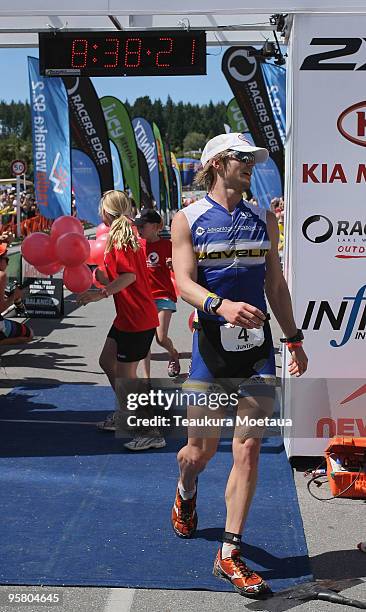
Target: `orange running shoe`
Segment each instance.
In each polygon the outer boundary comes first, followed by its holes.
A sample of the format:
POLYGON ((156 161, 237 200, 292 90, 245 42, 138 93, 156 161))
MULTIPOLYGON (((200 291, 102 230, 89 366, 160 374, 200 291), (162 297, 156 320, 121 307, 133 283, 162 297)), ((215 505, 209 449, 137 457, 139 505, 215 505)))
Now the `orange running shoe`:
POLYGON ((190 538, 196 529, 198 520, 196 510, 197 486, 197 480, 196 483, 196 491, 194 497, 188 500, 184 500, 181 496, 177 487, 176 495, 171 514, 171 521, 173 529, 177 536, 184 538, 190 538))
POLYGON ((245 562, 241 557, 241 553, 239 549, 233 550, 230 557, 223 559, 221 555, 221 548, 220 546, 215 560, 213 570, 213 575, 219 578, 230 582, 236 591, 242 595, 248 597, 258 597, 267 594, 271 594, 270 588, 260 576, 248 568, 245 562))

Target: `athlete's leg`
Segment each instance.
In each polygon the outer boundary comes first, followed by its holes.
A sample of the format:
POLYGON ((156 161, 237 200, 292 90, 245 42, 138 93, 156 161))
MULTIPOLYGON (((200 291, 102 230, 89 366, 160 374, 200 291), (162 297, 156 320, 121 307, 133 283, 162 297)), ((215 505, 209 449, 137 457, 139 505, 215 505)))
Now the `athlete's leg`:
POLYGON ((99 364, 102 370, 105 372, 112 387, 115 391, 116 368, 117 366, 117 343, 115 339, 110 337, 107 337, 101 353, 99 359, 99 364))
MULTIPOLYGON (((211 430, 205 432, 203 427, 194 427, 188 429, 188 439, 187 443, 179 452, 177 458, 179 466, 180 476, 171 515, 171 521, 174 532, 180 537, 185 538, 189 538, 195 532, 197 525, 196 501, 197 495, 197 477, 199 473, 203 471, 206 465, 216 452, 220 435, 220 428, 208 428, 211 430)), ((208 411, 199 407, 189 407, 187 411, 187 416, 189 419, 202 417, 208 411)))
MULTIPOLYGON (((241 534, 256 487, 258 462, 263 431, 263 427, 249 427, 236 425, 232 447, 233 451, 233 466, 228 479, 225 495, 227 512, 225 531, 236 534, 241 534)), ((272 397, 246 397, 239 400, 237 416, 242 419, 246 416, 257 419, 272 416, 274 401, 272 397)))
POLYGON ((151 351, 149 351, 147 355, 142 361, 142 365, 143 377, 149 379, 150 377, 151 369, 150 365, 151 363, 151 351))
MULTIPOLYGON (((214 575, 224 579, 231 583, 240 594, 250 597, 257 597, 262 594, 269 593, 270 589, 261 576, 249 568, 242 557, 240 547, 242 530, 254 493, 257 480, 257 469, 261 440, 264 427, 253 427, 241 426, 237 424, 234 434, 233 447, 233 455, 234 463, 228 481, 225 495, 227 510, 227 516, 222 547, 219 548, 215 561, 213 571, 214 575)), ((248 397, 239 401, 237 417, 262 418, 272 415, 273 405, 273 397, 262 397, 258 398, 248 397)))
MULTIPOLYGON (((209 460, 215 455, 218 445, 220 437, 220 428, 211 428, 207 436, 203 437, 202 428, 194 427, 188 428, 188 437, 187 444, 178 452, 177 459, 179 467, 180 477, 179 482, 184 490, 189 491, 194 491, 196 479, 199 473, 204 470, 209 460), (199 437, 198 433, 202 434, 199 437)), ((189 407, 187 411, 187 419, 197 419, 208 413, 207 410, 199 407, 189 407)))
POLYGON ((171 310, 161 310, 158 312, 159 322, 159 326, 156 331, 156 340, 159 345, 167 350, 171 359, 179 359, 179 353, 175 348, 171 339, 168 335, 168 333, 172 312, 171 310))

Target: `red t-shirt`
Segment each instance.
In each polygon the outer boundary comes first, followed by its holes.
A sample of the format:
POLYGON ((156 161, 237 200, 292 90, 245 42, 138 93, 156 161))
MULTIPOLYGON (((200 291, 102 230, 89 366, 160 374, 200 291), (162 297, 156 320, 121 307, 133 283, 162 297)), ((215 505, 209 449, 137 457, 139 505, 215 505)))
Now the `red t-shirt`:
POLYGON ((171 240, 165 239, 160 239, 154 242, 141 241, 145 252, 147 265, 152 293, 154 299, 168 298, 176 303, 177 298, 171 278, 170 271, 166 264, 166 260, 172 257, 172 245, 171 240))
POLYGON ((116 328, 122 331, 131 332, 136 332, 143 331, 157 327, 159 323, 156 306, 152 297, 149 281, 149 277, 146 265, 145 254, 142 247, 136 252, 129 246, 125 249, 118 250, 115 246, 110 252, 105 255, 104 264, 106 268, 109 280, 112 281, 120 275, 124 273, 132 273, 136 275, 136 280, 124 289, 113 295, 117 315, 113 323, 116 328))

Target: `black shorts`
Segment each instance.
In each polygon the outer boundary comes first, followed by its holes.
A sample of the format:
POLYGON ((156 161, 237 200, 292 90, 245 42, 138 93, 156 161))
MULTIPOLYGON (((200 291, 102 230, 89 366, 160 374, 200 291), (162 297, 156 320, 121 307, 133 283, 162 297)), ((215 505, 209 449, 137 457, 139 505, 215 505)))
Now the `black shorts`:
POLYGON ((153 339, 155 334, 155 328, 139 332, 127 332, 118 330, 113 324, 108 334, 108 338, 113 338, 117 344, 117 361, 126 363, 139 361, 147 356, 153 339))

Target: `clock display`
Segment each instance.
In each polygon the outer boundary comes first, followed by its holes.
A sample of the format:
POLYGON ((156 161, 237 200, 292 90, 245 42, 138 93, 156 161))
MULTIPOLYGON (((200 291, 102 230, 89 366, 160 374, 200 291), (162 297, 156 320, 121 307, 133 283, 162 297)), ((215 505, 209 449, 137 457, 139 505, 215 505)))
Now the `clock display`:
POLYGON ((39 33, 40 74, 47 76, 75 75, 80 76, 144 76, 185 75, 206 74, 206 33, 202 31, 123 31, 101 32, 61 32, 39 33))

